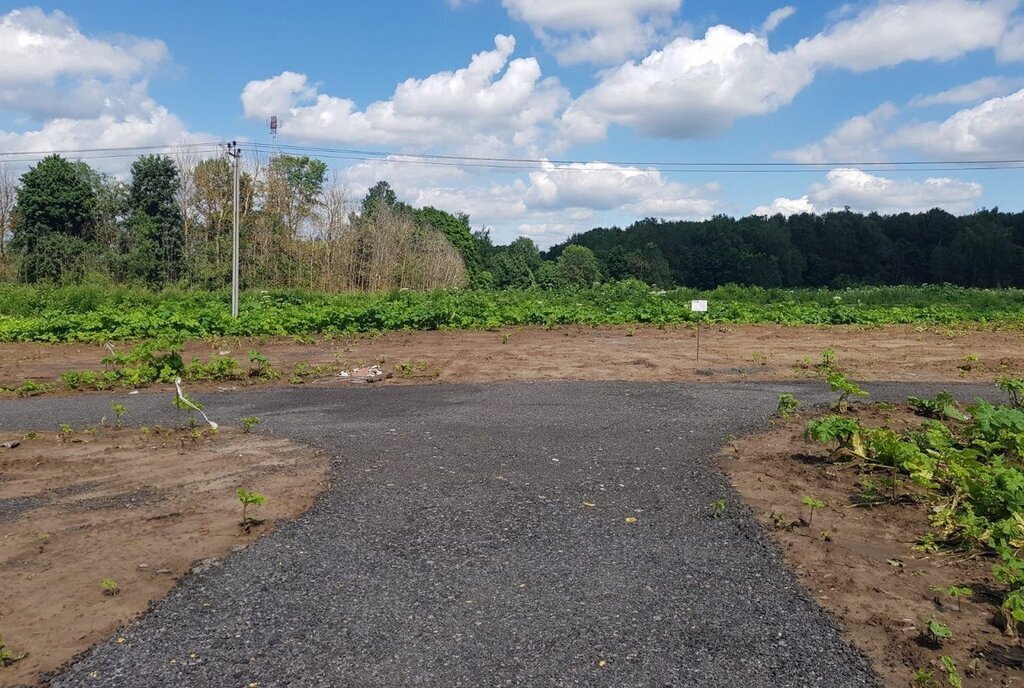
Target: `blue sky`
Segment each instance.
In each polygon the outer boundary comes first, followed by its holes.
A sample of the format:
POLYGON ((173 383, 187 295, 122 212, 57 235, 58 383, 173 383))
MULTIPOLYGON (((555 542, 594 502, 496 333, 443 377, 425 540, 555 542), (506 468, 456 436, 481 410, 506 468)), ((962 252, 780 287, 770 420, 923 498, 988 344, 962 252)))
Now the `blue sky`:
MULTIPOLYGON (((366 3, 195 2, 155 3, 70 1, 32 5, 0 3, 0 153, 237 140, 270 144, 265 119, 275 113, 282 123, 278 143, 399 154, 364 160, 326 159, 355 200, 377 179, 388 179, 407 202, 469 212, 475 229, 487 225, 502 242, 524 233, 545 246, 593 226, 624 225, 643 216, 686 218, 853 207, 865 211, 895 212, 940 206, 958 214, 987 206, 1020 211, 1023 170, 942 169, 922 171, 841 163, 1024 159, 1024 15, 1016 0, 873 0, 853 3, 671 0, 425 0, 366 3), (434 165, 406 156, 424 154, 556 161, 501 170, 477 165, 434 165), (667 171, 662 162, 823 164, 764 173, 715 170, 667 171)), ((113 174, 123 174, 130 160, 102 157, 89 162, 113 174)))

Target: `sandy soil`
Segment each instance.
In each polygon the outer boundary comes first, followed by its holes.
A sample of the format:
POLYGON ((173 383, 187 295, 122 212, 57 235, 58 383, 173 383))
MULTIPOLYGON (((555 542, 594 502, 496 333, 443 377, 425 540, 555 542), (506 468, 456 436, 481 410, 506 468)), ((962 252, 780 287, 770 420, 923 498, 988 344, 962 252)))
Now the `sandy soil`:
POLYGON ((294 517, 306 509, 324 486, 328 461, 321 453, 285 440, 222 428, 218 435, 195 438, 190 431, 101 428, 94 433, 76 432, 69 436, 40 432, 34 438, 0 432, 0 443, 20 441, 18 448, 0 448, 0 611, 0 632, 10 653, 30 655, 0 671, 0 687, 35 683, 42 672, 52 672, 95 643, 101 641, 167 593, 198 561, 225 556, 273 528, 278 521, 294 517), (241 507, 234 491, 240 487, 266 494, 267 502, 249 513, 266 521, 245 533, 240 527, 241 507), (105 578, 117 582, 118 594, 104 594, 100 585, 105 578))
MULTIPOLYGON (((252 340, 238 338, 188 342, 184 357, 205 360, 224 351, 248 368, 247 352, 258 349, 282 375, 274 384, 288 384, 297 363, 326 367, 319 376, 323 384, 338 371, 377 363, 395 374, 388 384, 407 382, 487 382, 533 380, 789 380, 815 376, 814 366, 823 350, 831 347, 838 353, 840 366, 854 379, 897 381, 977 381, 1024 374, 1024 331, 976 329, 950 330, 895 326, 872 328, 841 326, 827 328, 764 326, 718 326, 702 329, 700 361, 696 360, 696 332, 688 327, 656 328, 511 328, 498 331, 414 332, 305 340, 286 338, 252 340)), ((0 344, 0 386, 16 387, 28 379, 61 387, 59 374, 69 370, 103 370, 100 361, 108 352, 101 345, 59 344, 0 344)), ((251 382, 199 385, 195 388, 240 387, 251 382)))
MULTIPOLYGON (((724 450, 721 464, 748 505, 781 546, 788 561, 809 591, 837 620, 847 638, 870 658, 887 687, 902 688, 912 685, 914 672, 921 669, 935 673, 935 686, 947 686, 940 656, 950 655, 966 685, 1024 686, 1024 651, 992 623, 1001 600, 1001 588, 991 575, 992 557, 944 553, 921 553, 913 547, 929 529, 926 504, 895 506, 884 501, 871 507, 857 506, 864 476, 854 468, 828 462, 828 450, 801 438, 806 418, 794 417, 766 433, 736 440, 724 450), (936 647, 921 635, 933 617, 953 629, 953 638, 936 647), (958 602, 931 587, 968 586, 975 594, 958 602), (812 515, 801 501, 806 494, 827 504, 812 515)), ((864 408, 855 412, 863 424, 876 427, 886 425, 899 431, 922 422, 906 410, 885 412, 864 408)), ((877 483, 885 476, 873 475, 877 483)))

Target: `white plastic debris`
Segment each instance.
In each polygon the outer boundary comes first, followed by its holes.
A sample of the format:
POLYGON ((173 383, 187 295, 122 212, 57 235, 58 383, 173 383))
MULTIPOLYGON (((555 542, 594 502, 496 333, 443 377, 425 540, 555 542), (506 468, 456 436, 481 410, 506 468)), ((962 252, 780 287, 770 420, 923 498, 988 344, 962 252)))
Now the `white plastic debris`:
POLYGON ((181 387, 181 378, 177 377, 175 380, 175 384, 178 398, 186 405, 199 412, 212 429, 216 430, 218 428, 218 424, 210 420, 202 409, 187 398, 184 394, 181 387))

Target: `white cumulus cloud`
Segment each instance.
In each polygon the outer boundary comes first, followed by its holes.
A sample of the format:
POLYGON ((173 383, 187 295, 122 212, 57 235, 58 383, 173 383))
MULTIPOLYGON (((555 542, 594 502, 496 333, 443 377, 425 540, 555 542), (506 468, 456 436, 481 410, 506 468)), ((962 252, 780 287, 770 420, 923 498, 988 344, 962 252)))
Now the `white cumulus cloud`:
MULTIPOLYGON (((595 140, 605 136, 609 125, 623 125, 649 136, 680 139, 705 138, 727 130, 737 119, 774 112, 788 104, 824 70, 838 68, 860 73, 912 61, 948 61, 979 49, 1006 51, 1006 38, 1012 31, 1017 0, 882 0, 781 52, 770 49, 766 30, 757 35, 722 25, 710 27, 702 38, 676 37, 638 62, 631 61, 600 73, 596 84, 571 104, 562 121, 568 140, 595 140)), ((762 29, 771 29, 789 11, 784 8, 771 16, 762 29)))
POLYGON ((389 180, 399 197, 415 206, 432 206, 469 214, 474 226, 486 225, 531 236, 546 247, 572 233, 586 231, 609 217, 613 223, 649 216, 670 219, 695 219, 709 217, 719 210, 717 185, 690 186, 667 178, 657 170, 598 162, 565 164, 546 162, 538 169, 509 180, 487 178, 430 167, 437 176, 421 168, 402 170, 402 163, 393 160, 362 163, 346 172, 345 179, 357 201, 367 186, 379 179, 389 180), (381 171, 395 174, 380 176, 381 171))
POLYGON ((936 105, 955 104, 963 104, 980 101, 994 96, 1003 95, 1019 87, 1021 80, 1004 77, 984 77, 974 81, 951 88, 937 93, 914 97, 909 104, 916 107, 927 107, 936 105))
POLYGON ((806 195, 796 199, 782 197, 774 199, 774 201, 768 205, 759 206, 753 210, 753 214, 761 216, 772 216, 781 214, 787 217, 795 214, 814 213, 816 210, 815 206, 806 195))
POLYGON ((0 84, 38 83, 69 75, 127 78, 135 76, 168 57, 166 47, 162 41, 126 36, 118 37, 114 40, 101 40, 84 35, 69 16, 57 10, 49 14, 38 8, 28 8, 12 11, 0 18, 0 84))
POLYGON ((630 62, 602 73, 599 82, 573 103, 564 116, 563 122, 570 135, 581 139, 602 137, 608 123, 628 126, 650 136, 674 138, 705 138, 726 130, 738 118, 769 113, 788 103, 814 79, 813 70, 790 55, 772 52, 765 37, 739 31, 727 26, 719 25, 710 28, 702 39, 679 37, 638 63, 630 62))
POLYGON ((892 147, 912 148, 932 155, 961 158, 1018 156, 1024 153, 1024 129, 1020 124, 1024 117, 1024 88, 1009 95, 990 99, 976 106, 958 111, 944 121, 912 124, 900 128, 887 139, 887 144, 892 147))
POLYGON ((904 212, 923 212, 937 207, 959 215, 975 209, 984 191, 980 184, 948 178, 928 178, 922 181, 890 179, 853 168, 837 168, 827 173, 826 182, 813 185, 808 194, 797 199, 777 198, 771 205, 757 207, 753 214, 770 215, 778 212, 786 215, 805 212, 820 212, 848 207, 855 211, 868 213, 893 214, 904 212))
POLYGON ((890 121, 899 113, 899 108, 893 103, 885 103, 869 113, 855 116, 843 122, 825 137, 822 141, 804 146, 795 150, 779 154, 779 156, 800 163, 817 163, 885 160, 885 142, 890 121))
POLYGON ((858 72, 864 72, 909 61, 947 61, 975 50, 998 47, 1009 27, 1016 0, 910 0, 906 2, 881 2, 815 36, 800 41, 792 51, 799 58, 814 65, 839 67, 858 72))
POLYGON ((787 5, 772 11, 763 23, 761 27, 761 32, 765 34, 771 33, 784 21, 795 14, 797 10, 794 6, 787 5))
POLYGON ((269 79, 248 82, 241 95, 245 115, 254 118, 279 115, 281 135, 299 140, 394 146, 417 149, 446 145, 467 152, 537 151, 544 143, 546 129, 563 110, 570 96, 556 79, 544 78, 536 58, 511 58, 516 43, 513 36, 496 35, 494 49, 475 54, 466 68, 436 73, 422 79, 408 79, 397 86, 391 99, 374 102, 361 109, 350 99, 319 93, 305 75, 287 71, 269 79))
MULTIPOLYGON (((37 7, 12 11, 0 17, 0 109, 16 114, 11 130, 0 129, 0 149, 7 152, 164 145, 213 137, 191 132, 183 121, 147 94, 149 79, 170 57, 163 41, 122 35, 100 38, 84 34, 73 19, 60 11, 47 13, 37 7)), ((108 158, 88 161, 107 172, 122 173, 131 163, 131 158, 108 158)))
POLYGON ((37 7, 10 11, 0 17, 0 109, 23 114, 40 121, 53 117, 87 118, 118 111, 129 112, 138 107, 145 98, 146 78, 168 58, 167 49, 161 41, 128 36, 100 39, 83 34, 71 17, 59 11, 47 13, 37 7))
POLYGON ((557 58, 563 64, 590 62, 606 64, 616 62, 649 47, 672 22, 672 16, 681 6, 683 0, 530 0, 501 0, 511 16, 528 24, 534 33, 557 58))

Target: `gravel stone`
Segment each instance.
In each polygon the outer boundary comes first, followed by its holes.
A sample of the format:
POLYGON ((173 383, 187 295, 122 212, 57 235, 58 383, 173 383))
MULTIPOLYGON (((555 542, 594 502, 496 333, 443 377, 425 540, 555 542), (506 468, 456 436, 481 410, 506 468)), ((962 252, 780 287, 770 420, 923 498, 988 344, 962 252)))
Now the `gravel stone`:
MULTIPOLYGON (((782 391, 816 404, 831 398, 823 384, 543 383, 265 390, 201 395, 211 419, 225 423, 250 415, 262 418, 261 430, 311 443, 336 456, 329 488, 307 513, 213 567, 183 578, 167 597, 113 638, 91 650, 52 683, 56 686, 423 686, 528 686, 766 688, 881 685, 864 658, 842 640, 833 622, 807 594, 772 542, 744 507, 712 519, 708 507, 716 498, 741 503, 712 459, 728 437, 764 428, 782 391)), ((25 429, 55 412, 72 424, 93 421, 110 407, 110 398, 87 396, 64 399, 26 399, 0 407, 0 428, 25 429)), ((173 410, 165 395, 143 394, 129 400, 134 421, 172 424, 173 410)), ((878 400, 938 392, 935 385, 865 385, 878 400)), ((944 385, 963 399, 991 392, 990 388, 944 385)))

